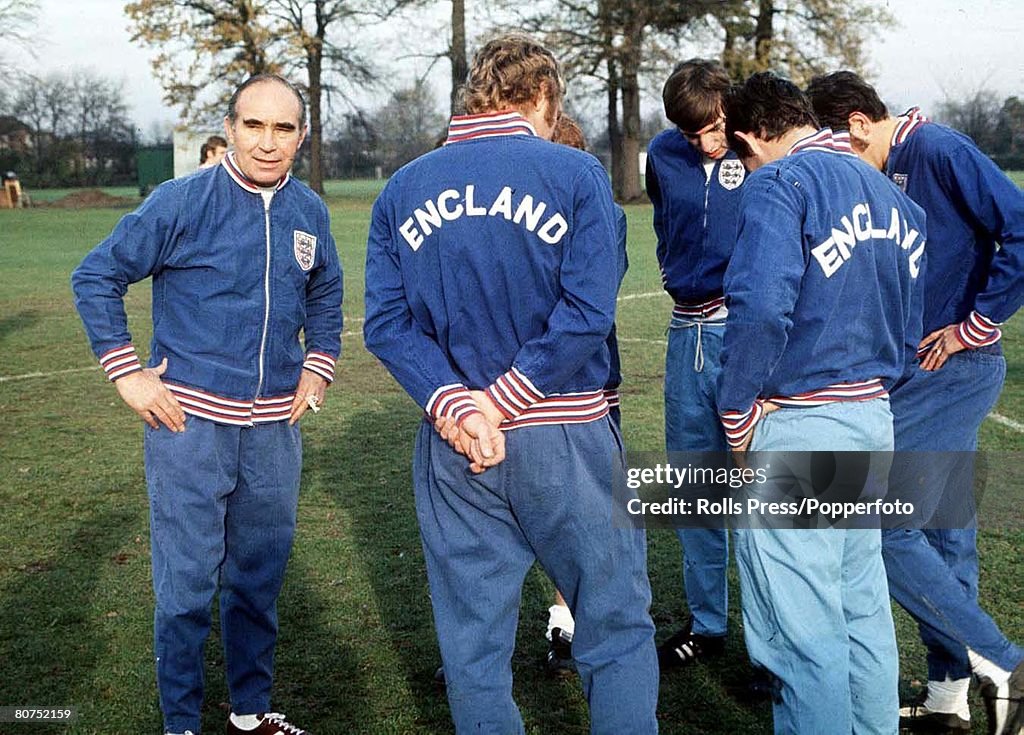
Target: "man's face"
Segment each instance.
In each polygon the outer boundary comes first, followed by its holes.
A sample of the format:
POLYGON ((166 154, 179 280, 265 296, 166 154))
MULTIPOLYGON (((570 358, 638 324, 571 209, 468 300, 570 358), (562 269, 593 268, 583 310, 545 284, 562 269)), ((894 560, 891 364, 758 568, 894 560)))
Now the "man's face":
POLYGON ((720 115, 717 119, 697 131, 680 131, 689 143, 710 159, 722 159, 728 151, 725 129, 725 115, 720 115))
POLYGON ((227 148, 223 146, 216 146, 215 148, 208 150, 206 162, 209 165, 215 165, 220 164, 226 154, 227 148))
POLYGON ((276 81, 269 80, 254 84, 243 91, 237 100, 235 121, 232 125, 230 118, 225 118, 225 131, 235 151, 235 162, 244 174, 258 185, 273 186, 290 170, 296 154, 304 138, 305 130, 300 127, 301 106, 292 91, 276 81))

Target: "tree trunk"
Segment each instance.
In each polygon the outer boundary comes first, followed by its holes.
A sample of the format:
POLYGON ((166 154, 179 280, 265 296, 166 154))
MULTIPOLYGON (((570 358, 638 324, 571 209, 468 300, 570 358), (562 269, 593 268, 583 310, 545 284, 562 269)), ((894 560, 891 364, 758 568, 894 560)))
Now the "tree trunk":
POLYGON ((640 138, 642 125, 641 120, 639 74, 639 60, 641 56, 645 21, 638 12, 628 13, 625 33, 627 42, 622 55, 621 89, 622 93, 622 174, 620 198, 622 202, 630 202, 642 198, 639 167, 640 138))
POLYGON ((771 65, 771 55, 773 35, 773 28, 774 4, 773 0, 759 0, 758 7, 759 8, 755 31, 755 63, 757 70, 762 71, 770 69, 771 65))
POLYGON ((611 58, 606 61, 608 70, 607 93, 607 120, 609 143, 611 154, 611 176, 613 193, 617 201, 622 199, 622 184, 624 176, 623 165, 622 134, 619 124, 618 111, 619 79, 616 62, 611 58))
POLYGON ((309 56, 308 78, 309 82, 309 128, 310 146, 309 187, 322 196, 324 192, 322 173, 322 126, 321 103, 322 92, 321 81, 321 65, 322 61, 319 44, 315 49, 311 49, 309 56))
POLYGON ((451 64, 451 86, 450 107, 451 115, 462 114, 461 88, 465 83, 469 71, 466 48, 465 13, 465 0, 452 0, 452 15, 451 22, 452 30, 451 43, 448 54, 451 64))
POLYGON ((735 34, 730 24, 723 24, 724 28, 724 36, 723 49, 721 54, 721 58, 723 66, 729 75, 731 79, 737 79, 741 76, 737 68, 735 45, 736 38, 735 34))
POLYGON ((316 31, 314 36, 308 40, 307 53, 307 60, 310 150, 309 187, 322 196, 324 192, 322 169, 322 68, 323 46, 327 29, 323 17, 323 0, 317 0, 315 7, 316 23, 316 31))

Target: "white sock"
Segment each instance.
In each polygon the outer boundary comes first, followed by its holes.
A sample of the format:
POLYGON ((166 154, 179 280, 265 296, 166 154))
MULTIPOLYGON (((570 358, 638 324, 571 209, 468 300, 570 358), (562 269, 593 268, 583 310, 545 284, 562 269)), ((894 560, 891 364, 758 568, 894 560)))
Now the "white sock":
POLYGON ((928 680, 927 697, 924 705, 929 711, 945 713, 954 713, 966 720, 970 720, 970 713, 968 703, 968 693, 970 681, 969 677, 956 680, 952 680, 947 677, 944 681, 936 681, 928 680))
POLYGON ((263 719, 262 715, 251 714, 247 715, 237 715, 232 712, 230 716, 230 720, 237 728, 244 730, 252 730, 259 726, 263 719))
POLYGON ((979 678, 986 678, 992 681, 996 686, 1000 686, 1009 680, 1011 673, 1001 668, 993 662, 983 657, 970 649, 968 649, 968 655, 972 669, 979 678))
POLYGON ((564 637, 571 641, 574 633, 574 620, 568 607, 563 605, 556 605, 549 606, 549 618, 546 636, 549 641, 552 639, 552 632, 555 627, 559 628, 564 632, 564 637))

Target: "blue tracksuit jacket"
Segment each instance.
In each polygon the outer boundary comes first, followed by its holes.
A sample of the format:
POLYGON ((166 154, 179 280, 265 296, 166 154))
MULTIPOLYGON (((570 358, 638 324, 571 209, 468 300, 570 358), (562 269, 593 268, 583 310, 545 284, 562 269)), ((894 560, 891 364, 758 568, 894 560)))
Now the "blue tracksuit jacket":
POLYGON ((1008 320, 1024 302, 1024 193, 966 136, 948 127, 926 121, 916 107, 898 118, 885 172, 927 213, 929 240, 927 273, 924 280, 924 334, 959 322, 958 336, 965 347, 974 348, 996 343, 1001 335, 996 326, 1008 320))
POLYGON ((446 145, 396 171, 374 205, 367 249, 365 342, 428 415, 461 419, 474 409, 466 389, 487 389, 511 427, 550 422, 590 421, 608 414, 603 392, 610 369, 606 340, 613 323, 619 275, 616 215, 606 172, 592 155, 540 139, 522 115, 511 113, 454 117, 446 145))
POLYGON ((760 401, 766 399, 788 406, 813 405, 835 400, 860 400, 884 395, 914 356, 921 333, 921 290, 915 284, 924 262, 924 212, 890 182, 851 153, 848 134, 835 134, 827 128, 796 143, 787 156, 755 171, 744 186, 737 243, 724 281, 729 320, 723 343, 719 403, 728 440, 734 446, 741 443, 761 414, 760 401))
POLYGON ((166 356, 169 365, 161 378, 186 412, 221 423, 243 426, 287 419, 302 368, 309 369, 332 381, 340 350, 342 274, 325 204, 310 188, 286 175, 278 184, 269 203, 236 166, 230 153, 221 165, 160 185, 136 211, 124 216, 109 236, 89 253, 71 276, 75 301, 93 349, 111 380, 142 369, 129 333, 123 298, 129 285, 152 275, 152 312, 154 328, 149 364, 156 367, 166 356))
POLYGON ((736 217, 746 171, 731 150, 724 159, 715 162, 710 177, 706 176, 701 152, 687 142, 679 130, 671 129, 659 134, 649 143, 645 186, 654 208, 654 227, 657 238, 657 256, 665 288, 677 304, 702 304, 722 296, 723 278, 736 240, 736 217))

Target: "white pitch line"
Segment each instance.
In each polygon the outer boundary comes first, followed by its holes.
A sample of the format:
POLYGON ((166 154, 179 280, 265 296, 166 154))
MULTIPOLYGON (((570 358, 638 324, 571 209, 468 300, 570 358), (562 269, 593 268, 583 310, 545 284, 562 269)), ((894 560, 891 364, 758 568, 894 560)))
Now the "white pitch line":
POLYGON ((617 301, 625 301, 655 297, 660 295, 664 295, 665 291, 656 291, 654 292, 649 292, 634 294, 629 294, 617 297, 617 301))
POLYGON ((616 336, 617 342, 632 343, 639 343, 661 345, 668 345, 667 340, 655 340, 640 338, 627 338, 616 336))
POLYGON ((999 424, 1007 427, 1019 433, 1024 433, 1024 424, 1021 423, 1009 418, 995 412, 988 414, 988 418, 999 424))
POLYGON ((73 368, 48 372, 38 372, 9 376, 0 376, 0 383, 14 381, 36 378, 49 377, 64 374, 91 371, 100 369, 100 365, 89 366, 91 367, 73 368))

